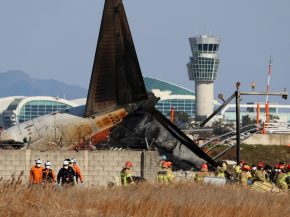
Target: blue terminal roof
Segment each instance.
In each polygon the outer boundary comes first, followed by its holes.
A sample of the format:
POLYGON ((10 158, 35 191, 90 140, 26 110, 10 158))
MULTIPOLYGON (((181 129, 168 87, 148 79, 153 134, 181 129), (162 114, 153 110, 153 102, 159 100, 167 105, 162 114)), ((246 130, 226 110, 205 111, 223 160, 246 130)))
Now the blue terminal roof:
POLYGON ((171 94, 174 95, 195 95, 194 92, 174 84, 169 83, 158 79, 148 77, 144 77, 144 81, 147 92, 148 91, 152 92, 152 89, 158 89, 161 91, 171 91, 171 94))

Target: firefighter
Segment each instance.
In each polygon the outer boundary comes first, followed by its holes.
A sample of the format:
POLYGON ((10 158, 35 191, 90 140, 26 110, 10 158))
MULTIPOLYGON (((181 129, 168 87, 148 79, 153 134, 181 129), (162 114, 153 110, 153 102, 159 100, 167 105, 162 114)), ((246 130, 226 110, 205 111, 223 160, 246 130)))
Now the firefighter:
POLYGON ((276 170, 275 166, 274 168, 270 166, 269 166, 268 170, 267 168, 268 178, 271 183, 275 183, 276 170))
POLYGON ((74 186, 75 182, 74 180, 75 174, 74 170, 71 168, 70 170, 69 163, 69 162, 65 160, 63 163, 63 167, 59 170, 59 172, 57 176, 57 183, 62 186, 74 186))
POLYGON ((76 181, 77 185, 79 182, 79 180, 82 185, 83 183, 83 177, 81 173, 81 171, 78 165, 77 164, 77 160, 75 159, 73 159, 71 160, 73 164, 73 168, 76 174, 76 181))
POLYGON ((273 186, 271 182, 267 180, 267 174, 265 170, 265 164, 263 162, 259 162, 258 165, 257 171, 255 175, 255 177, 253 177, 253 183, 252 188, 258 191, 263 192, 268 192, 272 190, 273 190, 273 186))
POLYGON ((255 177, 257 170, 257 169, 256 165, 252 164, 251 169, 251 176, 254 177, 255 177))
POLYGON ((271 182, 276 183, 277 181, 277 177, 280 170, 279 168, 279 164, 276 164, 274 167, 273 177, 273 181, 271 182))
POLYGON ((121 179, 121 183, 123 186, 127 186, 135 184, 134 183, 134 182, 131 169, 132 169, 133 165, 131 161, 126 161, 126 162, 123 168, 120 173, 121 179))
POLYGON ((157 183, 162 184, 167 184, 165 185, 169 184, 168 171, 168 163, 169 162, 166 161, 162 162, 161 169, 158 171, 156 179, 157 181, 157 183))
POLYGON ((287 191, 288 189, 288 185, 286 181, 286 179, 288 175, 286 173, 286 168, 284 164, 283 163, 279 163, 279 167, 276 183, 276 185, 284 191, 287 191))
POLYGON ((74 171, 72 163, 72 160, 70 159, 66 159, 63 161, 67 161, 69 164, 68 163, 69 168, 68 168, 72 174, 73 172, 71 171, 74 171))
POLYGON ((32 167, 30 171, 29 181, 32 187, 34 185, 38 185, 42 184, 42 170, 45 169, 41 166, 41 162, 42 163, 40 159, 36 159, 38 160, 35 160, 35 166, 32 167))
POLYGON ((258 165, 258 169, 255 175, 255 179, 253 180, 263 182, 267 182, 266 174, 267 176, 267 174, 265 170, 264 171, 265 164, 263 162, 259 162, 258 165))
POLYGON ((226 161, 222 161, 218 164, 220 164, 217 168, 216 172, 216 176, 219 177, 223 177, 224 179, 225 175, 225 171, 227 170, 227 163, 226 161))
POLYGON ((236 179, 239 180, 240 175, 242 171, 242 166, 246 163, 245 160, 241 160, 239 164, 235 166, 234 167, 234 171, 236 175, 236 179))
POLYGON ((167 174, 168 182, 170 183, 174 183, 175 181, 175 176, 173 172, 172 171, 172 162, 168 161, 167 162, 167 174))
POLYGON ((208 169, 208 165, 205 163, 204 162, 201 166, 200 171, 196 173, 195 178, 194 178, 196 182, 203 182, 204 178, 205 177, 210 175, 208 169))
POLYGON ((44 165, 45 165, 45 167, 42 171, 42 182, 45 184, 49 184, 56 183, 56 176, 54 172, 51 168, 51 162, 47 160, 44 165))
POLYGON ((251 184, 251 180, 252 176, 250 170, 251 172, 251 168, 248 164, 244 163, 246 164, 243 164, 242 168, 242 172, 240 174, 239 181, 242 186, 245 187, 251 184))
POLYGON ((265 168, 264 168, 266 172, 266 177, 267 181, 272 182, 273 179, 272 174, 273 176, 272 167, 271 166, 267 164, 266 166, 265 164, 265 168))

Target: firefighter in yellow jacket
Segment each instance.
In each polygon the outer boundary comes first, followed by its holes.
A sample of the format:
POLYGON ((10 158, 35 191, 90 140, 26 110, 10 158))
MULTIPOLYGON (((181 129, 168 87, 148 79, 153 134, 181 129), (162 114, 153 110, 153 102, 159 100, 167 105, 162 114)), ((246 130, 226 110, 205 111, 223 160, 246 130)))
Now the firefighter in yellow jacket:
POLYGON ((194 179, 196 182, 203 182, 204 178, 205 177, 210 175, 208 169, 208 165, 205 163, 204 162, 201 166, 200 171, 197 172, 194 179))
POLYGON ((236 175, 236 180, 239 180, 240 178, 240 173, 241 175, 243 165, 246 163, 245 160, 241 160, 239 164, 234 166, 234 171, 236 175))
POLYGON ((240 184, 244 187, 245 187, 249 185, 249 181, 251 181, 252 176, 250 170, 251 172, 251 167, 247 164, 245 163, 242 167, 242 172, 240 173, 239 180, 240 184))
POLYGON ((216 175, 217 177, 221 177, 223 178, 225 177, 225 173, 227 169, 227 163, 226 161, 222 161, 218 164, 221 164, 217 167, 216 171, 216 175))
POLYGON ((175 181, 175 176, 172 170, 172 162, 168 161, 167 161, 167 168, 168 166, 167 170, 167 174, 169 183, 174 183, 175 181))
POLYGON ((265 164, 263 162, 259 162, 261 163, 258 163, 258 169, 255 175, 254 180, 254 181, 267 182, 267 174, 265 170, 264 171, 265 164))
POLYGON ((133 165, 131 161, 127 161, 124 166, 120 173, 121 179, 121 183, 123 186, 127 186, 135 184, 134 183, 134 182, 131 169, 132 169, 133 165))
POLYGON ((161 165, 161 169, 158 171, 156 179, 157 181, 157 183, 162 184, 169 184, 168 170, 167 172, 168 166, 167 161, 163 161, 161 165))
POLYGON ((258 163, 258 169, 255 175, 255 177, 253 177, 253 183, 252 188, 258 191, 263 192, 268 192, 272 190, 273 188, 272 184, 271 182, 267 180, 267 172, 263 169, 265 168, 265 164, 263 162, 259 162, 261 163, 258 163))
POLYGON ((286 179, 288 175, 286 172, 286 166, 283 164, 279 164, 279 171, 277 176, 276 185, 284 191, 287 191, 288 189, 288 185, 286 181, 286 179))

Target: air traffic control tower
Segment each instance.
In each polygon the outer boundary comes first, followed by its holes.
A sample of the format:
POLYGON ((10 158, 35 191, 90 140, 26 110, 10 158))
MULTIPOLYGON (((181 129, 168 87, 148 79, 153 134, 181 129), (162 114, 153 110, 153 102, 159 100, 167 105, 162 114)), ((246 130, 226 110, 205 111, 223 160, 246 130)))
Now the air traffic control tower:
POLYGON ((220 60, 218 56, 218 51, 220 40, 214 36, 201 35, 193 38, 189 38, 190 45, 192 53, 192 57, 190 57, 190 61, 187 65, 189 78, 191 80, 195 80, 195 103, 196 107, 195 112, 195 120, 201 120, 209 116, 213 111, 213 104, 214 82, 216 79, 220 60))

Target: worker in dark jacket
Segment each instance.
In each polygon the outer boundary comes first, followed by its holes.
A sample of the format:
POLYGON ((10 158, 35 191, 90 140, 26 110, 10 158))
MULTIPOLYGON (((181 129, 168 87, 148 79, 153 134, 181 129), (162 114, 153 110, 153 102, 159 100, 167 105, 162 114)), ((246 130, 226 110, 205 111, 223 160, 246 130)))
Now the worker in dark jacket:
POLYGON ((63 168, 61 168, 57 176, 57 183, 62 186, 74 186, 75 182, 75 171, 70 167, 69 166, 69 162, 65 160, 63 163, 63 168))

